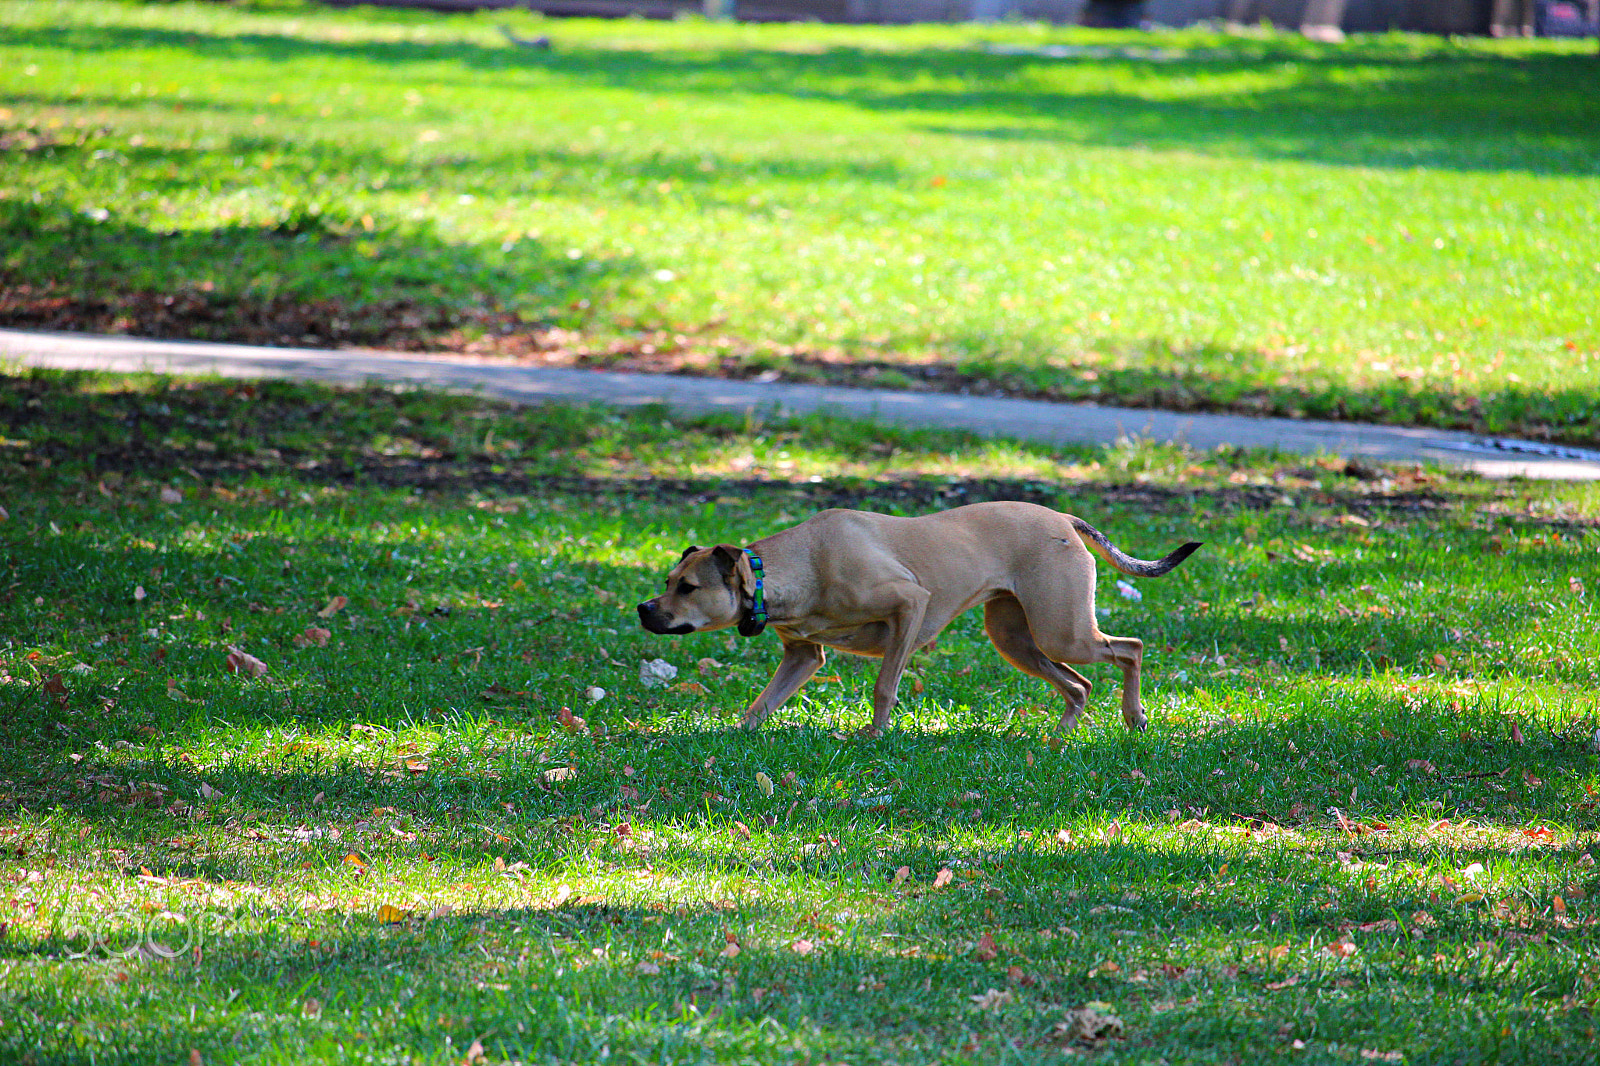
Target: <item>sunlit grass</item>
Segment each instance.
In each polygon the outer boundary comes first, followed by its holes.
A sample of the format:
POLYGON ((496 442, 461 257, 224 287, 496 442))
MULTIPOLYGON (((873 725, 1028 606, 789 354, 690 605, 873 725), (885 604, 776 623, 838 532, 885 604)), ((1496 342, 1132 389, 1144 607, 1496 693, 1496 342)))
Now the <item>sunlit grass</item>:
POLYGON ((191 1047, 206 1061, 865 1061, 1060 1061, 1065 1052, 1122 1061, 1345 1060, 1584 1062, 1593 1057, 1597 654, 1588 565, 1599 503, 1588 486, 1485 482, 1390 468, 1354 477, 1334 463, 1148 447, 1064 451, 817 421, 765 422, 506 407, 462 396, 38 374, 6 382, 0 480, 0 878, 1 1056, 21 1062, 168 1062, 191 1047), (1101 625, 1146 640, 1147 733, 1121 730, 1112 671, 1097 670, 1088 726, 1061 738, 1055 696, 1000 662, 968 616, 912 663, 895 729, 864 742, 874 664, 840 655, 757 734, 727 729, 773 667, 774 647, 722 634, 653 638, 632 615, 688 540, 748 541, 840 498, 910 514, 949 504, 948 490, 1049 499, 1149 555, 1192 537, 1207 544, 1182 570, 1125 600, 1101 572, 1101 625), (652 478, 671 441, 695 464, 676 485, 652 478), (647 687, 639 666, 660 657, 679 668, 673 687, 647 687), (265 677, 226 669, 234 649, 261 659, 265 677))
POLYGON ((9 321, 36 325, 56 298, 144 308, 95 317, 100 326, 290 343, 370 343, 371 337, 494 352, 508 330, 558 361, 641 358, 813 377, 840 363, 882 362, 885 382, 915 382, 928 363, 956 369, 989 385, 1065 398, 1454 426, 1594 443, 1597 339, 1590 298, 1600 274, 1595 165, 1599 119, 1582 42, 1449 40, 1392 35, 1322 46, 1285 33, 1120 35, 1041 25, 870 27, 550 20, 496 11, 473 17, 291 6, 64 2, 7 3, 0 55, 0 227, 9 321), (549 53, 509 45, 499 24, 555 40, 549 53), (314 307, 290 334, 261 326, 286 306, 314 307), (167 296, 208 310, 167 320, 151 309, 167 296))

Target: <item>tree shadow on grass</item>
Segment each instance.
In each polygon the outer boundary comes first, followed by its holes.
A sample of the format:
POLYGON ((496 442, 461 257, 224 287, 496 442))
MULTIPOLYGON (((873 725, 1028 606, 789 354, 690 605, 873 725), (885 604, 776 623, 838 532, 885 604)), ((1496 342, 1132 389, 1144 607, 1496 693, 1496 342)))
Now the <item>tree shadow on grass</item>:
POLYGON ((541 314, 561 318, 640 276, 642 268, 624 257, 579 257, 524 239, 494 253, 444 240, 422 225, 373 231, 340 207, 293 195, 279 221, 164 232, 116 219, 95 220, 62 207, 0 201, 0 239, 7 247, 0 269, 0 322, 11 328, 138 334, 166 338, 293 346, 422 346, 426 338, 466 330, 526 330, 541 314), (516 311, 518 297, 541 311, 516 311))

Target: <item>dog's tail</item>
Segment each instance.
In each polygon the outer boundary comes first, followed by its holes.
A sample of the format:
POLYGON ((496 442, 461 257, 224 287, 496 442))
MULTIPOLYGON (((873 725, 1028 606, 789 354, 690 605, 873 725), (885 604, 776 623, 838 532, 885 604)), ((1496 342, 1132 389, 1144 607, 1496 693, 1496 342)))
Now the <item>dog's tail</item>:
POLYGON ((1126 554, 1111 543, 1107 537, 1088 523, 1074 516, 1071 520, 1076 531, 1084 538, 1086 545, 1118 571, 1130 576, 1143 577, 1158 577, 1169 573, 1201 546, 1201 542, 1188 542, 1159 560, 1151 561, 1137 559, 1126 554))

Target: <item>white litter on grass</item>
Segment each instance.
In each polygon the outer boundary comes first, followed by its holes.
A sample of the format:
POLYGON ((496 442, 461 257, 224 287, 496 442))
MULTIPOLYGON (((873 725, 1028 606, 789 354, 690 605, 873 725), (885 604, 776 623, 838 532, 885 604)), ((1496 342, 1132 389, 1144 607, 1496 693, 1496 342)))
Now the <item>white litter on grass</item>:
POLYGON ((607 695, 606 690, 598 686, 590 686, 585 689, 584 696, 591 702, 596 702, 602 699, 607 695))
POLYGON ((1116 589, 1124 598, 1134 602, 1138 602, 1142 600, 1142 593, 1127 581, 1121 580, 1116 581, 1116 589))
POLYGON ((665 660, 660 658, 642 662, 640 670, 640 683, 646 687, 664 687, 671 683, 678 675, 677 668, 665 660))

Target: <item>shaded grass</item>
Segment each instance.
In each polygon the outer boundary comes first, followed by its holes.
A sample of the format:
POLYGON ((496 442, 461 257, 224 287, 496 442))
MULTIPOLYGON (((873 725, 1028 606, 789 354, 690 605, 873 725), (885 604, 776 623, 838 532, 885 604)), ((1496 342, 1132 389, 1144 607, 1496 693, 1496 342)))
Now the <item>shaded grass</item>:
POLYGON ((421 393, 37 373, 5 379, 0 400, 0 813, 2 1056, 20 1062, 168 1062, 192 1046, 209 1061, 464 1061, 599 1061, 1059 1061, 1066 1052, 1121 1061, 1362 1061, 1363 1050, 1417 1062, 1588 1062, 1593 1046, 1596 650, 1590 591, 1597 500, 1591 487, 1460 480, 1445 474, 1147 447, 1064 451, 873 427, 537 409, 421 393), (832 501, 910 512, 986 497, 1042 499, 1084 515, 1146 555, 1193 536, 1207 548, 1132 603, 1102 575, 1102 625, 1146 640, 1149 732, 1129 737, 1115 723, 1112 675, 1098 671, 1089 726, 1055 739, 1053 695, 997 660, 969 616, 913 664, 896 727, 879 742, 850 737, 868 718, 872 664, 839 656, 758 734, 726 732, 775 661, 772 645, 714 633, 665 640, 641 632, 631 614, 688 540, 750 540, 832 501), (645 688, 639 663, 659 656, 693 686, 645 688), (225 670, 230 647, 269 665, 260 679, 225 670))
POLYGON ((1049 27, 844 27, 522 21, 499 12, 477 17, 287 6, 13 3, 0 53, 0 320, 12 325, 300 344, 445 348, 563 362, 638 361, 705 372, 844 377, 856 363, 882 364, 912 382, 959 384, 1065 398, 1447 426, 1595 443, 1596 133, 1590 56, 1581 44, 1374 37, 1329 47, 1286 35, 1122 35, 1049 27), (495 27, 508 18, 521 32, 554 34, 550 53, 512 48, 495 27))

